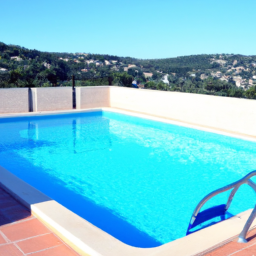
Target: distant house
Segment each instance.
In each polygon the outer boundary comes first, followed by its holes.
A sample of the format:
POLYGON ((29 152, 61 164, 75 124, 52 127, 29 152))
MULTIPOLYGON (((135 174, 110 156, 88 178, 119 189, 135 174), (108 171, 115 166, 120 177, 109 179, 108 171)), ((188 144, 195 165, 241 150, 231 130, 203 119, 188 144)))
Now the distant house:
POLYGON ((254 76, 251 78, 255 80, 256 78, 256 76, 254 76))
POLYGON ((219 80, 224 81, 228 82, 228 78, 224 76, 224 77, 219 78, 221 79, 219 80))
POLYGON ((45 67, 48 69, 50 69, 51 65, 48 63, 44 62, 43 65, 45 67))
POLYGON ((205 74, 201 74, 200 77, 201 80, 207 79, 209 77, 205 74))
POLYGON ((217 63, 223 66, 224 65, 228 62, 224 60, 215 60, 215 59, 210 62, 212 63, 217 63))
POLYGON ((0 72, 4 72, 8 71, 8 70, 4 68, 0 68, 0 72))
POLYGON ((59 59, 67 62, 70 60, 68 58, 64 59, 60 57, 59 59))
POLYGON ((103 63, 101 61, 97 61, 95 62, 96 66, 103 66, 103 63))
POLYGON ((165 76, 164 74, 164 78, 163 76, 162 80, 165 84, 169 84, 168 75, 167 73, 165 76))
POLYGON ((135 67, 137 66, 133 64, 128 64, 128 69, 135 67))
POLYGON ((222 77, 222 73, 219 71, 215 72, 217 73, 212 72, 211 74, 213 77, 220 78, 222 77))
POLYGON ((235 80, 236 86, 240 87, 242 83, 242 77, 240 76, 234 76, 233 78, 234 82, 235 80))
POLYGON ((10 60, 20 61, 24 60, 20 57, 18 56, 14 56, 10 58, 12 59, 10 60))
POLYGON ((107 60, 105 60, 105 65, 111 65, 111 63, 107 60))
POLYGON ((153 75, 153 73, 149 73, 145 72, 143 73, 146 79, 147 78, 151 78, 153 75))
POLYGON ((88 69, 81 69, 82 72, 88 72, 88 69))
POLYGON ((95 60, 89 60, 85 61, 88 65, 95 62, 93 61, 95 60))
POLYGON ((191 77, 196 77, 196 74, 190 74, 191 77))

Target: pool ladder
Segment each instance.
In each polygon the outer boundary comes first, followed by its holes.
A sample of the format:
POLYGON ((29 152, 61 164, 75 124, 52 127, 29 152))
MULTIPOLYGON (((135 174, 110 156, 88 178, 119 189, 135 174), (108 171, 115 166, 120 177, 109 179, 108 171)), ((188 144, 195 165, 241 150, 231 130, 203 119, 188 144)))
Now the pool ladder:
MULTIPOLYGON (((221 217, 222 220, 224 220, 226 211, 228 210, 231 204, 233 198, 236 193, 242 184, 248 184, 256 193, 256 185, 250 178, 256 175, 256 171, 253 171, 238 181, 216 190, 212 192, 203 198, 199 203, 195 209, 192 215, 187 231, 187 235, 194 232, 189 230, 206 221, 216 217, 221 217), (226 191, 230 190, 232 189, 226 204, 224 204, 212 207, 201 212, 199 212, 203 205, 209 200, 213 197, 217 195, 226 191)), ((247 240, 245 238, 248 231, 252 223, 256 216, 256 204, 244 227, 238 238, 238 243, 247 243, 247 240)))

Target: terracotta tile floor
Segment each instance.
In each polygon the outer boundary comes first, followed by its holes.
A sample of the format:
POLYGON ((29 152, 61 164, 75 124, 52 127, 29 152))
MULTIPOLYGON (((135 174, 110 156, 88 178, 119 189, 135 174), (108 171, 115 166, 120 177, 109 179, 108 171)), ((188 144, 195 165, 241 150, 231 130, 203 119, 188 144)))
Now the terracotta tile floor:
POLYGON ((37 219, 31 215, 29 211, 5 191, 0 186, 0 256, 22 256, 26 255, 35 256, 77 256, 79 255, 70 248, 62 241, 57 237, 37 219))
POLYGON ((256 256, 256 229, 254 229, 250 231, 247 236, 248 243, 244 244, 237 243, 236 241, 237 239, 226 244, 220 247, 209 253, 203 255, 208 256, 226 256, 230 255, 239 256, 256 256))

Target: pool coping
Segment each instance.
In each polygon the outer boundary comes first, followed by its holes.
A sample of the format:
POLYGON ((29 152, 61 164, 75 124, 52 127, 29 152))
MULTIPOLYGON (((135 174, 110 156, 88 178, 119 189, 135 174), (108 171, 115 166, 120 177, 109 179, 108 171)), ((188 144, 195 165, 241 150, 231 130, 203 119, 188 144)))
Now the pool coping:
MULTIPOLYGON (((32 214, 41 221, 75 250, 82 255, 126 256, 130 255, 137 256, 146 256, 157 255, 162 256, 177 255, 181 256, 196 255, 209 251, 222 245, 233 239, 240 233, 252 210, 248 210, 220 223, 199 231, 193 234, 154 248, 138 248, 130 246, 122 242, 103 231, 77 215, 31 186, 14 175, 7 170, 0 166, 0 184, 20 202, 31 210, 32 214)), ((11 114, 0 115, 0 117, 13 117, 43 115, 63 113, 84 112, 89 112, 101 110, 105 110, 128 114, 133 114, 140 117, 153 119, 157 121, 185 126, 198 129, 195 125, 187 125, 181 122, 150 116, 117 109, 107 108, 97 108, 95 109, 74 111, 57 111, 23 114, 11 114)), ((233 134, 227 136, 256 141, 250 136, 244 136, 233 134)), ((215 129, 207 129, 209 131, 222 134, 224 133, 215 129)), ((256 226, 256 220, 253 221, 252 227, 256 226)), ((202 126, 200 130, 206 130, 202 126)))

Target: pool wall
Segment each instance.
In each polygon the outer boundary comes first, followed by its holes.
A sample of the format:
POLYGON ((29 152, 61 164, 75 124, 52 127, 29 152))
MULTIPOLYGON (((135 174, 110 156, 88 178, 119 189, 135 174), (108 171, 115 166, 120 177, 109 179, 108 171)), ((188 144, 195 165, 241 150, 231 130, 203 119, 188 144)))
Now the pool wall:
MULTIPOLYGON (((86 109, 108 107, 121 109, 174 120, 229 132, 241 134, 256 137, 256 100, 253 100, 186 93, 136 89, 112 86, 98 86, 94 87, 76 87, 76 103, 77 109, 86 109)), ((32 88, 33 112, 63 110, 73 110, 72 99, 72 87, 59 87, 57 88, 32 88)), ((28 89, 0 89, 0 113, 9 113, 28 112, 28 100, 29 102, 28 89)))

